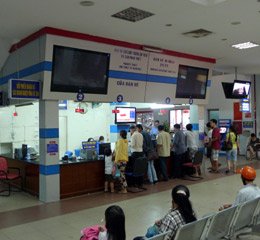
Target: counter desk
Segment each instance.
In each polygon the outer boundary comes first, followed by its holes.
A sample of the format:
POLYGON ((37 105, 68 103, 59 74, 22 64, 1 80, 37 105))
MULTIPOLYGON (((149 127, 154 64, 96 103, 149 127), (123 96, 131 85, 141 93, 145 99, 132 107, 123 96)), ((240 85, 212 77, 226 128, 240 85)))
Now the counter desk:
MULTIPOLYGON (((104 186, 104 160, 78 160, 76 161, 60 161, 60 199, 81 195, 83 194, 97 192, 103 190, 104 186)), ((16 167, 20 168, 23 181, 24 191, 29 192, 30 194, 38 196, 39 194, 39 160, 21 160, 4 157, 7 159, 9 167, 16 167)))

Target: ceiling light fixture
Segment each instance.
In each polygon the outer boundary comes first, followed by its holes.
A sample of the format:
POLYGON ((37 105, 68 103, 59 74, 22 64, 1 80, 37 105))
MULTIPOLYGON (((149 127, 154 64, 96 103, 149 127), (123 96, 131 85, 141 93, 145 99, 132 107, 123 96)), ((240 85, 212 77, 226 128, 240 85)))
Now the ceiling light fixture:
POLYGON ((231 25, 240 25, 242 23, 238 21, 234 21, 236 22, 231 22, 231 25))
POLYGON ((233 48, 236 48, 241 50, 243 49, 247 49, 255 47, 257 47, 260 45, 252 42, 244 42, 246 43, 241 43, 232 45, 233 48))
POLYGON ((93 6, 94 4, 94 2, 92 1, 82 1, 81 0, 80 5, 85 7, 86 6, 93 6))
POLYGON ((219 4, 220 3, 227 1, 228 0, 189 0, 192 2, 202 5, 206 6, 219 4))
POLYGON ((171 27, 173 25, 169 23, 170 24, 165 24, 166 27, 171 27))

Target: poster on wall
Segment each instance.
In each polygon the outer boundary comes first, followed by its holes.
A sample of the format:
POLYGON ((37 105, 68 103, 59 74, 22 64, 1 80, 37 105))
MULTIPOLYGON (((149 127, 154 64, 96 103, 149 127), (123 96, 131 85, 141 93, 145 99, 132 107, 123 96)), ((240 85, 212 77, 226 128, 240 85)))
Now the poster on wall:
POLYGON ((243 121, 243 128, 244 128, 248 129, 253 128, 253 121, 243 121))
MULTIPOLYGON (((234 102, 233 105, 233 115, 234 115, 233 117, 234 121, 241 121, 242 119, 242 112, 240 110, 240 102, 234 102)), ((242 122, 241 123, 242 125, 242 122)))

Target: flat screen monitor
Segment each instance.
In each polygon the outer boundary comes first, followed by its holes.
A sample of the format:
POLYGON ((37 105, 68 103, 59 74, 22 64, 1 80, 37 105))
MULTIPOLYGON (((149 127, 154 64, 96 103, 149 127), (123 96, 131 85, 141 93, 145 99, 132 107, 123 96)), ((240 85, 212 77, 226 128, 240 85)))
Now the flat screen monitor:
POLYGON ((58 92, 71 92, 76 93, 80 91, 85 93, 94 94, 107 94, 108 82, 108 76, 110 57, 109 53, 98 52, 67 47, 54 45, 53 50, 52 76, 51 81, 51 91, 58 92))
POLYGON ((251 83, 248 81, 235 80, 233 86, 232 95, 236 97, 242 98, 246 98, 249 94, 251 83))
POLYGON ((99 147, 98 155, 105 155, 105 149, 108 149, 106 148, 111 149, 111 144, 109 143, 101 143, 100 142, 99 147))
POLYGON ((22 159, 26 159, 27 153, 27 148, 28 148, 27 144, 22 144, 22 159))
POLYGON ((115 124, 127 124, 136 123, 136 108, 134 107, 116 107, 115 120, 115 124))
POLYGON ((176 98, 187 98, 200 99, 204 99, 206 98, 206 94, 208 77, 209 70, 204 68, 192 67, 191 66, 179 65, 179 69, 178 74, 176 92, 176 98))

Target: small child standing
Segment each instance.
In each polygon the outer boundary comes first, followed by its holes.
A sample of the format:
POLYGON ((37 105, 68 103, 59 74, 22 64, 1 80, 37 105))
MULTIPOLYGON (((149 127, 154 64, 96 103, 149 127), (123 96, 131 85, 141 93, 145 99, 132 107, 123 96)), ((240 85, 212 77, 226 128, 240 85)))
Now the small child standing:
POLYGON ((103 191, 108 192, 108 183, 110 186, 111 193, 115 192, 114 191, 114 181, 112 173, 113 169, 114 163, 112 160, 112 152, 110 148, 106 148, 104 151, 105 157, 105 182, 104 186, 105 190, 103 191))

